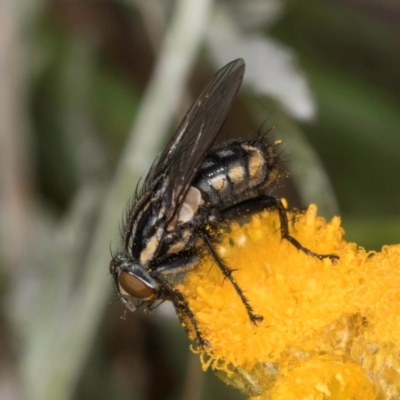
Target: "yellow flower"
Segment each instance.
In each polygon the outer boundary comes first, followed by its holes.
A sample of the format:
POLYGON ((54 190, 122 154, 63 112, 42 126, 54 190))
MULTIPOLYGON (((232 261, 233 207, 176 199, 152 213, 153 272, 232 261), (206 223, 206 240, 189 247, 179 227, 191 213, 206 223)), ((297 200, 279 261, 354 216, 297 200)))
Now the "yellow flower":
MULTIPOLYGON (((241 300, 231 284, 207 255, 179 286, 196 317, 200 331, 210 345, 197 350, 200 354, 204 368, 212 367, 228 382, 239 388, 254 399, 286 400, 291 399, 338 399, 343 400, 400 399, 400 245, 384 247, 380 253, 368 252, 354 244, 342 240, 343 233, 338 216, 328 223, 318 215, 316 206, 312 205, 304 212, 288 212, 291 233, 302 245, 319 254, 336 254, 341 258, 335 263, 328 258, 322 260, 306 255, 281 237, 277 212, 267 211, 231 224, 224 232, 222 240, 216 246, 219 255, 234 272, 234 277, 244 292, 255 312, 265 318, 258 325, 252 324, 241 300)), ((190 334, 195 339, 195 334, 192 328, 190 334)), ((185 317, 185 326, 191 326, 185 317)))

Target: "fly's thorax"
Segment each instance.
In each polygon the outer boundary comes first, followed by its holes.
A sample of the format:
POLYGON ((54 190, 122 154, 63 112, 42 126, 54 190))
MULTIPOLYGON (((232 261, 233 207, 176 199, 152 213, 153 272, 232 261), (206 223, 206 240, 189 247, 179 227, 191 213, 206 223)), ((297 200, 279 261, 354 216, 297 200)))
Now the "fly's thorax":
POLYGON ((199 216, 199 207, 203 202, 200 191, 193 187, 188 193, 180 209, 172 220, 153 230, 154 235, 148 238, 140 254, 140 261, 145 264, 148 264, 156 259, 158 263, 170 257, 170 256, 177 255, 190 249, 195 241, 196 231, 196 227, 201 225, 202 221, 198 224, 199 216))
POLYGON ((190 186, 180 207, 172 217, 168 221, 166 215, 172 205, 167 203, 164 194, 169 182, 166 177, 160 177, 156 183, 150 188, 142 193, 136 200, 131 208, 125 230, 125 243, 127 253, 134 259, 139 260, 140 264, 149 267, 156 259, 159 261, 186 250, 192 244, 193 228, 193 222, 196 217, 200 206, 204 203, 201 192, 195 187, 190 186))
POLYGON ((204 204, 201 192, 196 187, 190 186, 185 196, 181 206, 167 225, 167 232, 171 232, 175 231, 177 227, 185 225, 186 223, 190 223, 194 218, 199 209, 200 206, 204 204))
POLYGON ((281 173, 279 166, 280 160, 276 153, 275 146, 261 137, 246 139, 230 140, 212 148, 206 157, 193 184, 196 187, 202 192, 206 204, 220 208, 224 208, 241 201, 260 195, 267 191, 271 184, 275 182, 279 177, 281 173))
POLYGON ((128 213, 127 221, 124 226, 125 235, 124 238, 126 252, 135 260, 139 260, 142 265, 148 265, 156 256, 165 231, 166 220, 165 215, 166 206, 163 200, 163 191, 166 184, 165 180, 158 179, 153 185, 145 190, 137 197, 128 213))
POLYGON ((166 257, 167 258, 172 255, 176 255, 187 250, 191 248, 194 242, 194 232, 193 228, 190 223, 183 226, 178 227, 172 232, 168 232, 164 237, 163 241, 161 245, 160 253, 160 258, 166 257))

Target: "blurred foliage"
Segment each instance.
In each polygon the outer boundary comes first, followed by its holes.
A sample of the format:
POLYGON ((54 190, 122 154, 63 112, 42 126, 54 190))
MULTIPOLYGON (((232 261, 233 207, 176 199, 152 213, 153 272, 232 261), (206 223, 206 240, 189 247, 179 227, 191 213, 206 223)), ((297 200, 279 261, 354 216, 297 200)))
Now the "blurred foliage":
MULTIPOLYGON (((266 129, 274 126, 273 136, 284 138, 288 165, 293 179, 287 182, 282 192, 291 205, 301 206, 305 199, 317 202, 327 215, 331 215, 336 203, 329 189, 331 184, 341 211, 347 239, 376 250, 386 243, 398 243, 400 236, 399 218, 400 188, 396 176, 399 167, 400 129, 400 44, 399 39, 400 5, 392 1, 290 0, 254 0, 247 3, 217 1, 214 6, 226 16, 243 42, 252 36, 276 42, 284 54, 291 53, 297 70, 304 74, 306 87, 315 98, 316 117, 297 121, 273 95, 268 99, 249 84, 243 91, 223 131, 239 136, 255 132, 268 117, 266 129), (321 186, 314 186, 329 176, 317 201, 313 196, 321 186), (302 156, 313 160, 307 168, 299 164, 302 156), (317 170, 318 179, 303 180, 317 170), (306 194, 302 188, 315 184, 306 194), (235 15, 235 6, 242 10, 235 15)), ((13 6, 15 29, 20 32, 9 50, 2 49, 0 57, 16 49, 21 50, 23 65, 20 80, 22 86, 23 122, 28 133, 24 140, 29 156, 33 191, 29 195, 33 225, 27 250, 26 274, 15 274, 11 260, 18 260, 19 248, 2 247, 0 283, 5 318, 0 319, 0 337, 6 336, 9 348, 2 363, 24 372, 24 338, 29 336, 29 330, 22 333, 17 314, 12 306, 18 297, 21 303, 34 304, 35 298, 29 298, 44 273, 33 260, 51 261, 55 232, 65 226, 83 189, 96 185, 102 188, 98 193, 107 193, 126 142, 161 50, 161 44, 177 3, 153 1, 74 1, 50 0, 32 3, 27 24, 27 10, 13 6), (12 335, 23 343, 12 343, 12 335), (21 297, 21 289, 29 297, 21 297)), ((145 316, 140 312, 120 318, 123 311, 119 303, 103 310, 99 303, 100 327, 93 316, 93 330, 81 361, 77 361, 77 377, 71 380, 65 398, 88 399, 239 399, 244 397, 222 384, 210 371, 203 375, 188 349, 189 345, 183 330, 172 317, 164 316, 145 316)), ((213 52, 224 47, 223 36, 213 48, 213 38, 206 40, 195 58, 197 66, 191 73, 198 80, 207 80, 222 64, 213 52)), ((29 388, 17 383, 17 373, 0 376, 0 381, 11 387, 14 398, 29 388)), ((88 250, 96 236, 96 223, 90 223, 80 245, 88 250)), ((3 200, 1 242, 7 244, 7 205, 3 200)), ((250 49, 246 61, 251 79, 251 65, 259 65, 260 54, 250 49)), ((304 79, 282 70, 279 79, 304 79)), ((98 274, 104 277, 108 272, 105 260, 103 265, 98 265, 98 274)), ((3 79, 7 80, 17 71, 2 69, 3 79)), ((171 129, 166 125, 164 137, 158 138, 159 148, 171 129)), ((133 192, 136 183, 132 180, 126 192, 133 192)), ((183 100, 191 99, 193 94, 188 88, 183 100)), ((3 93, 1 101, 8 101, 10 93, 3 93)), ((266 77, 269 73, 268 63, 262 67, 266 77)), ((143 165, 136 173, 141 176, 147 167, 143 165)), ((11 132, 11 140, 20 141, 19 136, 11 132)), ((109 303, 108 293, 104 293, 104 305, 109 303)), ((84 352, 71 347, 65 352, 84 352)), ((114 233, 105 233, 115 242, 114 233)), ((17 164, 24 156, 23 152, 16 159, 17 164)), ((169 103, 169 95, 165 93, 165 103, 169 103)), ((153 154, 145 155, 151 161, 153 154)))
POLYGON ((309 134, 310 141, 318 151, 328 171, 335 188, 343 215, 388 215, 397 213, 400 196, 400 187, 393 185, 393 173, 398 169, 398 160, 400 113, 399 90, 400 84, 398 27, 358 10, 350 10, 344 15, 341 3, 307 1, 301 6, 297 3, 292 5, 274 30, 278 38, 290 43, 297 51, 316 94, 319 110, 318 125, 303 127, 309 134))

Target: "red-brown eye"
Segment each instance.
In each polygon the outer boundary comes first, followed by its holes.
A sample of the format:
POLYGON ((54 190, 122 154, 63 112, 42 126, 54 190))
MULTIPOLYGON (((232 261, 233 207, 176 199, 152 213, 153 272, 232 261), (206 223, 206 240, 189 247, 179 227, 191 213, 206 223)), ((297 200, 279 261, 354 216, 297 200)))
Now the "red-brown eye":
POLYGON ((155 297, 155 292, 154 288, 150 287, 144 282, 135 276, 128 273, 128 272, 123 271, 119 274, 118 279, 120 290, 122 295, 127 294, 133 297, 141 299, 151 299, 155 297))

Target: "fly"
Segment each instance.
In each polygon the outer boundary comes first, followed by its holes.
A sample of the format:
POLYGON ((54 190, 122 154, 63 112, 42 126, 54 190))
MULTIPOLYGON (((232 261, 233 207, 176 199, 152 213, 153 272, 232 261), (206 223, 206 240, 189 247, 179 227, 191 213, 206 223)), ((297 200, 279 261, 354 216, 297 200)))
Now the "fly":
POLYGON ((231 139, 213 147, 215 139, 223 124, 241 85, 246 65, 242 59, 236 59, 220 69, 197 97, 173 136, 149 172, 141 188, 136 191, 134 201, 128 211, 122 234, 124 252, 112 256, 110 268, 120 299, 130 311, 136 310, 131 298, 138 298, 145 302, 149 309, 157 300, 169 300, 173 302, 178 314, 189 317, 201 345, 206 343, 199 329, 196 318, 184 296, 173 285, 188 271, 196 266, 202 251, 207 251, 226 278, 230 281, 241 300, 251 321, 256 324, 262 321, 263 317, 255 313, 248 299, 233 276, 234 266, 219 257, 214 246, 218 238, 209 234, 219 224, 268 209, 276 209, 279 215, 281 236, 307 255, 321 259, 326 258, 337 259, 336 254, 320 255, 309 250, 290 235, 285 208, 279 198, 269 195, 271 187, 282 174, 279 157, 274 144, 269 143, 265 136, 242 139, 231 139))

